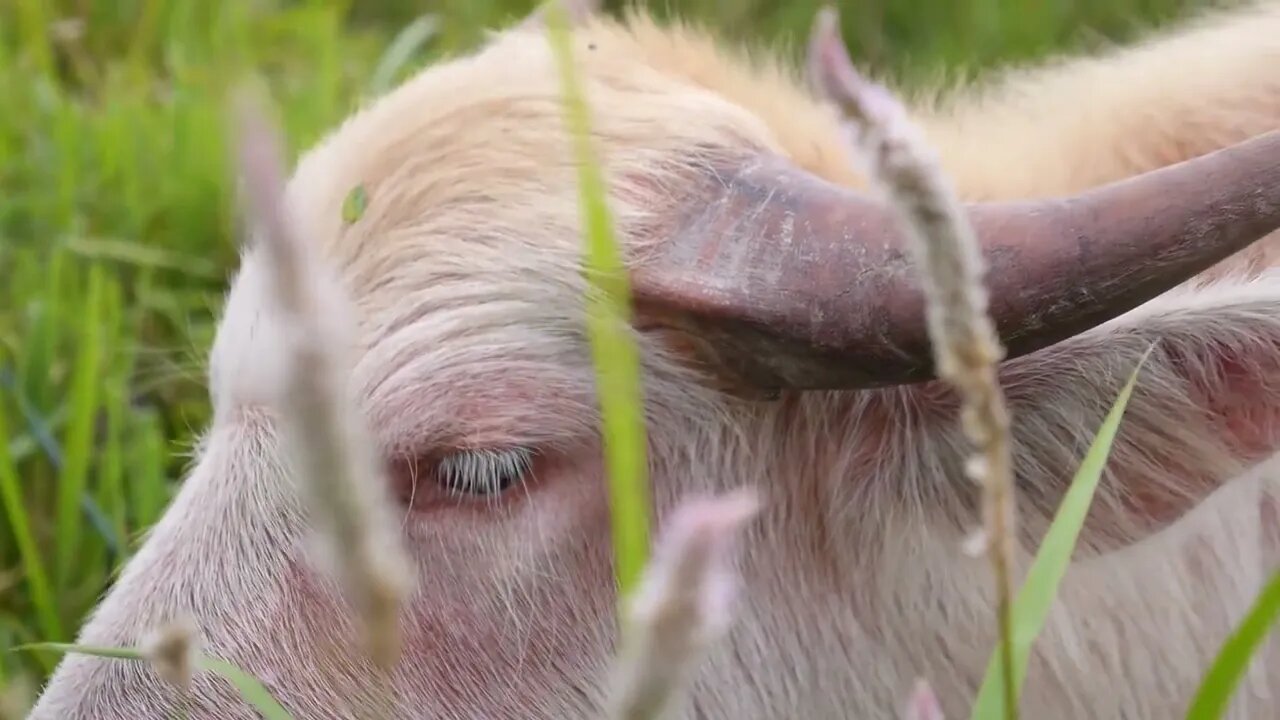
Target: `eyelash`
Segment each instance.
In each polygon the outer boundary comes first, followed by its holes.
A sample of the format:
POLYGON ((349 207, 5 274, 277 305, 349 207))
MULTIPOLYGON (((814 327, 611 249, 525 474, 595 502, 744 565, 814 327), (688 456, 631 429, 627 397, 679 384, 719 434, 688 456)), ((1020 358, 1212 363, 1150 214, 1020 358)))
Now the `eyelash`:
POLYGON ((517 484, 523 484, 533 465, 534 452, 526 448, 494 449, 462 451, 445 456, 438 463, 435 469, 436 479, 442 489, 452 497, 467 496, 493 497, 501 494, 517 484))

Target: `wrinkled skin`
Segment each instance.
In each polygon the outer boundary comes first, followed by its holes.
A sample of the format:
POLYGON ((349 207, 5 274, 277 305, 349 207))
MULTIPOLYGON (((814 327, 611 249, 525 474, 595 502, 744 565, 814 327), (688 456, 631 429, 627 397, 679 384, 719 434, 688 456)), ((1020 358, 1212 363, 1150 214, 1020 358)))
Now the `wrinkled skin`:
MULTIPOLYGON (((272 327, 261 257, 250 249, 230 292, 209 364, 214 420, 178 496, 81 632, 85 644, 133 644, 164 619, 190 612, 202 626, 207 649, 257 675, 298 718, 352 718, 379 706, 394 718, 594 718, 613 649, 613 593, 607 508, 590 357, 581 316, 576 175, 562 125, 554 63, 538 27, 525 25, 466 57, 428 69, 339 127, 300 162, 288 190, 306 237, 336 269, 355 306, 360 342, 351 383, 389 467, 418 580, 404 616, 405 654, 384 688, 362 655, 351 613, 313 561, 306 514, 281 458, 274 404, 281 381, 279 329, 272 327), (341 222, 341 201, 357 183, 368 189, 368 212, 350 227, 341 222), (439 480, 449 462, 469 464, 471 494, 450 494, 439 480)), ((1079 459, 1138 357, 1156 340, 1102 483, 1078 559, 1034 657, 1024 699, 1038 718, 1164 718, 1180 714, 1205 665, 1277 561, 1277 531, 1280 286, 1269 238, 1200 279, 1098 328, 1001 368, 1014 419, 1023 555, 1031 553, 1079 459)), ((708 489, 754 486, 765 503, 743 542, 744 603, 732 633, 702 666, 683 712, 702 718, 883 717, 896 712, 919 675, 930 679, 949 717, 964 717, 994 642, 988 566, 962 553, 961 542, 977 520, 976 491, 960 470, 965 452, 950 391, 936 384, 863 392, 786 394, 771 401, 726 396, 683 363, 679 345, 663 334, 641 332, 653 484, 659 521, 679 498, 708 489)), ((1280 7, 1269 2, 1110 54, 1009 76, 944 108, 921 104, 913 110, 966 199, 1019 198, 1075 191, 1204 153, 1280 126, 1280 7)), ((636 18, 629 26, 590 20, 575 35, 620 234, 638 259, 681 193, 681 173, 748 148, 772 148, 828 180, 861 185, 834 112, 775 66, 752 67, 693 31, 636 18)), ((44 692, 32 720, 166 718, 173 693, 144 665, 68 656, 44 692)), ((192 719, 254 718, 226 684, 202 674, 195 682, 192 719)), ((1260 664, 1238 691, 1234 718, 1268 717, 1280 679, 1273 663, 1260 664)))

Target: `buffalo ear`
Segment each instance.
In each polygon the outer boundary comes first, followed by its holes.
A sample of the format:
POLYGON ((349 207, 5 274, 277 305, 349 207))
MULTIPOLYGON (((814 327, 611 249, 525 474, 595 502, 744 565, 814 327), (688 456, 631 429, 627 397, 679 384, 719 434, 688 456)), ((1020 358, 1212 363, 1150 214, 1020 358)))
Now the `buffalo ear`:
POLYGON ((1039 469, 1063 468, 1049 486, 1028 483, 1028 497, 1040 492, 1044 510, 1052 512, 1102 419, 1143 352, 1152 347, 1120 427, 1105 473, 1095 518, 1105 528, 1109 519, 1130 534, 1155 533, 1192 511, 1213 492, 1280 449, 1280 312, 1280 271, 1269 270, 1254 278, 1237 278, 1190 293, 1178 290, 1110 323, 1029 356, 1014 359, 1001 366, 1000 375, 1015 421, 1013 431, 1039 469), (1073 438, 1072 442, 1046 444, 1048 438, 1073 438))

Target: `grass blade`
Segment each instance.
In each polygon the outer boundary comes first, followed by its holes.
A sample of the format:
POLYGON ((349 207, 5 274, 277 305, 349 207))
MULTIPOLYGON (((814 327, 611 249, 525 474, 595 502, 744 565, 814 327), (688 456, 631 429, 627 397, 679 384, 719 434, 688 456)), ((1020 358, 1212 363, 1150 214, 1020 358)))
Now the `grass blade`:
MULTIPOLYGON (((230 682, 247 702, 267 720, 294 720, 292 715, 284 708, 256 678, 223 659, 202 655, 197 660, 197 668, 218 674, 230 682)), ((139 648, 91 646, 62 643, 39 643, 21 646, 14 649, 43 650, 64 653, 75 653, 103 658, 142 661, 147 661, 145 654, 139 648)))
POLYGON ((588 108, 576 74, 565 10, 554 0, 548 4, 549 33, 561 75, 566 116, 579 166, 580 199, 586 234, 586 259, 592 286, 587 292, 588 324, 598 382, 610 492, 616 571, 621 598, 630 594, 646 565, 649 542, 649 498, 638 352, 630 333, 630 285, 624 270, 606 199, 605 180, 591 148, 588 108))
POLYGON ((105 275, 100 266, 94 265, 90 269, 82 311, 83 315, 75 374, 71 391, 72 414, 64 446, 64 466, 57 485, 57 531, 58 537, 56 559, 57 581, 59 588, 65 588, 71 579, 73 563, 81 551, 81 528, 80 515, 90 467, 100 379, 101 337, 100 316, 105 275))
POLYGON ((14 650, 41 650, 60 653, 74 653, 104 658, 146 661, 142 651, 136 648, 120 647, 110 647, 79 645, 68 643, 44 642, 17 646, 14 650))
POLYGON ((31 598, 42 633, 51 638, 63 638, 63 630, 48 577, 29 523, 18 473, 9 451, 9 432, 4 401, 0 401, 0 499, 17 544, 31 598))
POLYGON ((140 529, 149 527, 157 521, 169 500, 165 468, 165 440, 159 417, 152 408, 136 410, 126 427, 128 431, 126 488, 133 528, 140 529))
POLYGON ((1231 696, 1245 671, 1253 654, 1280 615, 1280 571, 1277 571, 1258 595, 1249 612, 1224 643, 1212 665, 1203 677, 1197 692, 1189 706, 1187 720, 1216 720, 1224 715, 1231 696))
POLYGON ((19 46, 28 53, 36 71, 46 76, 52 76, 55 71, 53 53, 47 32, 48 19, 45 13, 45 3, 41 0, 18 0, 17 8, 22 35, 19 46))
POLYGON ((97 496, 113 535, 117 562, 127 562, 129 554, 128 543, 127 503, 124 495, 123 482, 124 471, 123 440, 124 414, 129 409, 128 379, 132 364, 133 355, 128 346, 119 284, 113 282, 109 286, 111 290, 106 296, 107 305, 104 311, 104 326, 110 338, 111 347, 123 349, 106 376, 103 399, 105 426, 103 432, 104 445, 98 470, 97 496))
MULTIPOLYGON (((63 453, 54 437, 50 423, 38 415, 36 410, 28 400, 21 395, 21 388, 6 371, 0 370, 0 388, 12 392, 28 432, 15 438, 9 448, 11 462, 17 467, 24 459, 33 455, 38 451, 42 453, 50 466, 57 472, 61 472, 64 465, 63 453)), ((86 493, 80 496, 79 504, 86 518, 104 542, 108 551, 113 554, 119 554, 121 546, 119 536, 113 529, 104 510, 92 496, 86 493)))
MULTIPOLYGON (((29 329, 24 342, 24 356, 18 369, 18 376, 23 382, 22 392, 42 412, 48 411, 54 403, 57 388, 52 379, 53 374, 50 369, 59 359, 57 353, 60 332, 65 331, 62 309, 66 301, 62 295, 65 284, 63 280, 66 254, 56 249, 49 253, 45 278, 46 283, 44 294, 27 302, 29 329)), ((32 259, 33 254, 24 254, 24 260, 32 259)))
MULTIPOLYGON (((1053 521, 1029 570, 1013 607, 1013 638, 1014 676, 1019 691, 1024 680, 1031 647, 1046 621, 1061 581, 1069 565, 1082 527, 1125 409, 1136 383, 1140 371, 1150 352, 1149 348, 1139 362, 1104 421, 1061 503, 1053 521)), ((993 653, 971 715, 972 720, 986 720, 1005 717, 1003 677, 998 671, 998 656, 993 653)))
POLYGON ((244 699, 263 715, 264 720, 292 720, 292 716, 269 692, 256 678, 230 663, 222 659, 205 656, 198 661, 199 667, 219 674, 233 684, 244 699))
POLYGON ((370 92, 374 97, 379 96, 390 90, 399 77, 401 72, 427 43, 438 34, 440 27, 439 19, 433 14, 418 17, 401 31, 395 38, 380 59, 370 82, 370 92))
POLYGON ((202 279, 221 280, 225 274, 222 268, 203 258, 185 253, 173 251, 119 239, 72 237, 65 242, 69 252, 92 260, 117 262, 127 266, 172 271, 202 279))

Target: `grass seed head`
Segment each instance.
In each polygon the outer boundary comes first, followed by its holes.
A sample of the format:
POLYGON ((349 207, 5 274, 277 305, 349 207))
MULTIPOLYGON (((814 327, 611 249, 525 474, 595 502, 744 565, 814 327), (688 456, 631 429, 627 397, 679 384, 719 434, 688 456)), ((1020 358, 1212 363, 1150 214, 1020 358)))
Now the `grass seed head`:
POLYGON ((361 421, 355 401, 349 395, 348 354, 354 343, 350 306, 340 284, 297 230, 285 192, 282 144, 253 97, 242 96, 239 105, 239 160, 251 222, 273 281, 274 301, 287 351, 288 378, 280 398, 280 414, 291 460, 326 562, 364 621, 368 651, 376 665, 387 670, 400 654, 399 612, 408 591, 411 567, 393 511, 388 480, 376 454, 372 435, 361 421))
POLYGON ((143 643, 142 651, 154 670, 163 680, 185 692, 189 691, 192 677, 199 652, 198 629, 194 620, 187 616, 181 616, 163 624, 152 631, 143 643))
POLYGON ((647 720, 660 717, 670 707, 693 667, 730 626, 738 581, 731 557, 740 530, 758 511, 758 501, 753 492, 740 490, 722 496, 687 501, 677 508, 658 542, 648 568, 631 602, 621 658, 616 670, 610 717, 620 720, 647 720))

